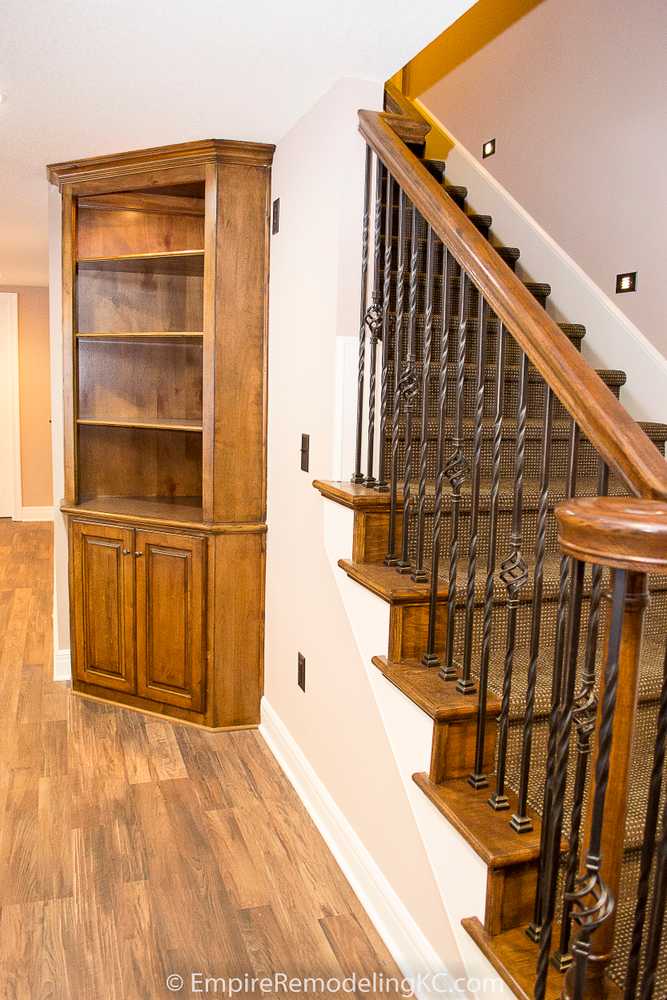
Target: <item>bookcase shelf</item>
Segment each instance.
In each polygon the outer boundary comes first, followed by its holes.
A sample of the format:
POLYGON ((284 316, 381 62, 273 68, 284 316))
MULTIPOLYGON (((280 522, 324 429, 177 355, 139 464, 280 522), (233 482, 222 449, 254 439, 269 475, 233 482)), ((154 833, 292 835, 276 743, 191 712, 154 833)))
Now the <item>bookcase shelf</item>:
POLYGON ((196 432, 201 433, 203 429, 201 422, 194 420, 185 420, 173 418, 162 418, 154 420, 142 419, 82 418, 77 418, 77 424, 81 426, 91 426, 159 430, 196 432))
POLYGON ((184 343, 201 344, 203 340, 203 332, 192 331, 156 332, 108 332, 92 331, 90 332, 79 332, 76 336, 78 341, 103 342, 123 342, 139 344, 165 344, 184 343))
POLYGON ((125 254, 113 256, 78 258, 77 269, 82 270, 142 273, 169 274, 204 276, 204 250, 182 250, 176 251, 149 253, 125 254))
POLYGON ((48 169, 62 196, 65 471, 64 511, 68 526, 73 687, 75 692, 215 729, 244 729, 259 724, 263 677, 263 631, 266 495, 265 397, 270 175, 273 147, 248 142, 204 141, 58 164, 48 169))

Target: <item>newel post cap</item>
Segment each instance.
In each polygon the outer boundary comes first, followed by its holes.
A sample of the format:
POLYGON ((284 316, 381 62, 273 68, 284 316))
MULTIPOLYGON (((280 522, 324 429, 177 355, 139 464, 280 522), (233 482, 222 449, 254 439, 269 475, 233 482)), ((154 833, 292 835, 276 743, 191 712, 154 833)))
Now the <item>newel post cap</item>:
POLYGON ((628 497, 583 497, 572 499, 558 505, 555 510, 558 526, 559 543, 563 552, 581 561, 632 571, 667 574, 667 503, 628 497))

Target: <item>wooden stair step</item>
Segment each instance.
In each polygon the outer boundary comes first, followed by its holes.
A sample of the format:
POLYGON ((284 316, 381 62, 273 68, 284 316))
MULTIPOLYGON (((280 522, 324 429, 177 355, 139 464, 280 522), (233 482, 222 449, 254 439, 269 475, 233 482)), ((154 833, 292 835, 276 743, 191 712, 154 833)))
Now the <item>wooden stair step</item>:
MULTIPOLYGON (((538 946, 529 939, 522 927, 514 928, 493 936, 487 932, 477 917, 462 919, 462 925, 470 935, 485 956, 491 963, 504 981, 520 1000, 533 1000, 538 946)), ((550 965, 545 996, 546 1000, 560 1000, 563 987, 563 974, 559 973, 554 966, 550 965)), ((612 981, 606 980, 606 1000, 621 1000, 623 993, 612 981)), ((553 940, 558 940, 559 929, 555 926, 553 940)))
POLYGON ((496 812, 487 804, 493 787, 493 776, 489 776, 489 788, 474 790, 465 778, 452 779, 440 784, 433 783, 426 773, 418 773, 412 776, 414 781, 446 819, 461 835, 491 870, 536 861, 539 855, 541 823, 539 815, 529 808, 528 815, 533 823, 533 830, 519 834, 509 827, 509 820, 517 805, 516 796, 511 790, 507 790, 510 806, 509 810, 496 812))
MULTIPOLYGON (((400 575, 394 567, 378 563, 360 563, 345 559, 340 559, 337 564, 348 576, 384 600, 393 604, 427 604, 429 600, 429 585, 413 582, 409 574, 400 575)), ((447 586, 441 583, 438 593, 438 601, 444 601, 447 596, 447 586)))
MULTIPOLYGON (((473 718, 477 717, 477 697, 462 694, 456 690, 456 684, 443 680, 439 677, 437 668, 425 666, 415 659, 400 662, 390 661, 386 656, 374 656, 372 662, 388 680, 435 721, 441 722, 473 718)), ((488 702, 488 714, 497 715, 500 709, 500 699, 490 695, 488 702)))
POLYGON ((314 480, 312 485, 324 497, 353 510, 376 511, 387 511, 390 507, 390 499, 389 492, 381 492, 361 484, 355 484, 348 481, 332 481, 314 480))

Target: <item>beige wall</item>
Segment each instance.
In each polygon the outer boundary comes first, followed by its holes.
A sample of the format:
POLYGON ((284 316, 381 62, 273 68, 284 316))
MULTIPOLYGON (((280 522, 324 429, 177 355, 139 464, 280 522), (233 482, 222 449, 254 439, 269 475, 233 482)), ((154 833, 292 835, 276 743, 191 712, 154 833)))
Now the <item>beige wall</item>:
POLYGON ((482 0, 411 64, 408 87, 463 145, 480 157, 482 142, 495 136, 498 151, 483 164, 663 354, 667 356, 667 326, 664 322, 663 282, 664 234, 667 218, 664 178, 667 144, 665 121, 665 39, 667 35, 667 4, 662 0, 586 0, 544 0, 536 5, 534 0, 482 0), (615 274, 633 270, 639 271, 639 290, 636 294, 615 295, 615 274))
POLYGON ((47 287, 9 286, 2 285, 0 291, 18 293, 19 353, 19 379, 22 480, 22 501, 24 507, 38 507, 52 505, 52 491, 50 405, 49 318, 49 296, 47 287))
MULTIPOLYGON (((325 503, 312 486, 312 478, 332 478, 335 450, 337 341, 342 337, 357 338, 364 148, 357 131, 357 109, 381 104, 381 87, 368 81, 339 81, 277 146, 272 179, 273 197, 281 197, 280 232, 272 238, 271 255, 269 357, 268 536, 266 599, 266 698, 429 941, 447 955, 450 968, 459 960, 434 877, 412 814, 326 550, 324 532, 325 503), (299 469, 300 433, 310 433, 310 473, 299 469), (306 693, 297 687, 297 651, 304 653, 307 663, 306 693)), ((351 554, 352 527, 339 556, 351 554)), ((387 626, 374 652, 383 652, 387 626)))

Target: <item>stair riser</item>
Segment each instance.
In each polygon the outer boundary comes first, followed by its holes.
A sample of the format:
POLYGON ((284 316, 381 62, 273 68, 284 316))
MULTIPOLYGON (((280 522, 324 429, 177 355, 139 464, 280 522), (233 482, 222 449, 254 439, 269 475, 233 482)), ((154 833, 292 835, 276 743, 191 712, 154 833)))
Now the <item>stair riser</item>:
MULTIPOLYGON (((495 366, 497 347, 498 320, 491 317, 487 324, 486 349, 486 365, 495 366)), ((476 319, 468 323, 466 338, 466 363, 476 367, 478 344, 476 319)), ((432 320, 432 362, 437 368, 440 356, 441 334, 441 313, 434 312, 432 320)), ((521 362, 522 356, 521 350, 511 335, 506 334, 505 360, 507 368, 517 368, 521 362)), ((458 343, 458 317, 450 315, 448 350, 448 361, 453 363, 457 361, 458 343)), ((417 333, 415 355, 417 361, 421 362, 423 355, 423 343, 425 318, 423 311, 417 314, 416 323, 417 333)), ((583 327, 569 327, 570 332, 566 334, 576 348, 580 351, 584 333, 583 327)), ((388 355, 391 360, 394 356, 394 316, 390 313, 389 322, 388 355)), ((535 368, 531 365, 529 371, 534 372, 535 368)))
MULTIPOLYGON (((478 292, 472 284, 468 282, 468 289, 464 311, 464 317, 476 318, 478 310, 478 292)), ((427 307, 426 296, 426 282, 423 273, 418 274, 416 294, 416 308, 418 312, 425 312, 427 307)), ((458 316, 459 286, 459 277, 451 277, 449 284, 448 295, 449 309, 450 313, 455 311, 458 316)), ((433 299, 432 306, 434 313, 440 314, 442 307, 442 288, 440 279, 436 279, 433 288, 433 299)), ((410 286, 410 268, 406 266, 404 282, 404 295, 403 302, 404 316, 408 313, 410 286)), ((397 273, 392 268, 390 300, 390 309, 392 313, 396 308, 397 273)), ((544 307, 548 296, 548 291, 537 288, 533 293, 539 304, 544 307)), ((382 267, 380 273, 381 287, 384 280, 382 267)))
MULTIPOLYGON (((554 479, 565 479, 567 474, 569 445, 567 438, 553 436, 551 448, 550 475, 554 479)), ((525 442, 525 454, 524 477, 539 479, 541 473, 542 457, 542 441, 537 437, 527 436, 525 442)), ((599 463, 596 452, 587 441, 582 441, 579 446, 578 467, 579 478, 595 479, 598 473, 599 463)), ((516 447, 514 436, 503 436, 500 452, 500 477, 513 478, 516 447)), ((483 479, 491 479, 493 464, 493 442, 487 430, 482 440, 480 472, 483 479)), ((427 444, 428 475, 430 480, 435 479, 436 469, 437 442, 431 439, 427 444)), ((418 475, 420 452, 418 441, 414 441, 412 453, 413 476, 418 475)), ((473 453, 473 442, 467 438, 461 448, 470 467, 472 463, 473 453)), ((405 452, 403 440, 399 440, 398 457, 398 468, 402 471, 405 467, 405 452)), ((447 450, 447 455, 451 454, 451 443, 447 450)), ((467 477, 469 483, 470 472, 467 477)))

